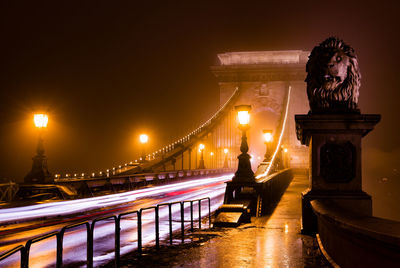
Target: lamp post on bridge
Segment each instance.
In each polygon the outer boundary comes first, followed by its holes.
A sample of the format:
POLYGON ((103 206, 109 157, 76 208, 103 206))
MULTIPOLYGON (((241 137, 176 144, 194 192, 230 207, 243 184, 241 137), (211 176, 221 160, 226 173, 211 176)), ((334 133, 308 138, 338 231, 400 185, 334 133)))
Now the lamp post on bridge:
POLYGON ((204 158, 203 152, 205 147, 205 145, 204 144, 200 144, 199 147, 200 155, 200 159, 198 169, 205 169, 204 158))
POLYGON ((46 183, 51 182, 52 176, 48 170, 47 163, 47 159, 44 153, 43 138, 43 134, 44 130, 47 126, 48 120, 48 116, 45 114, 34 114, 34 121, 35 125, 38 129, 38 136, 37 155, 32 158, 33 162, 31 171, 25 176, 24 181, 26 183, 46 183))
POLYGON ((228 163, 228 155, 227 157, 228 153, 228 149, 226 148, 224 148, 224 153, 225 155, 223 168, 229 168, 228 163))
POLYGON ((142 163, 146 162, 146 160, 145 147, 148 141, 148 135, 144 134, 141 134, 139 138, 142 145, 142 152, 141 161, 142 163))
POLYGON ((266 152, 264 156, 264 162, 268 162, 271 160, 270 145, 271 141, 272 143, 273 138, 272 134, 272 130, 266 129, 264 131, 263 129, 265 143, 266 145, 266 152))
POLYGON ((284 147, 282 151, 283 153, 283 161, 282 159, 283 163, 283 167, 286 168, 288 167, 288 162, 287 158, 288 156, 287 152, 288 154, 288 149, 284 147))
POLYGON ((251 105, 240 105, 235 107, 235 109, 238 113, 239 124, 239 128, 242 132, 241 144, 240 149, 241 153, 238 157, 238 168, 232 181, 241 182, 254 182, 255 180, 254 173, 251 168, 250 160, 251 156, 247 153, 249 148, 248 147, 246 132, 249 128, 250 115, 249 113, 251 109, 251 105))

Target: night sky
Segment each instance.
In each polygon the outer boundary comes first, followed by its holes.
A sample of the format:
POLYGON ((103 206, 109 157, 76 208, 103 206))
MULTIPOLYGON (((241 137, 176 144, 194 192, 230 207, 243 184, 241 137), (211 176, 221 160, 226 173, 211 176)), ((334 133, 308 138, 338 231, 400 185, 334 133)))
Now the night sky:
POLYGON ((21 180, 31 167, 31 159, 35 153, 37 134, 33 126, 32 118, 34 111, 43 110, 49 114, 49 122, 45 137, 45 147, 51 173, 97 172, 132 160, 139 155, 138 136, 142 131, 150 134, 149 150, 154 150, 187 133, 215 112, 219 104, 219 87, 209 67, 218 63, 217 54, 224 52, 260 50, 310 50, 332 34, 341 38, 355 49, 363 77, 359 105, 362 113, 382 113, 382 122, 363 140, 364 150, 363 159, 366 190, 383 186, 382 198, 376 202, 389 202, 400 187, 400 135, 399 118, 400 114, 399 91, 399 8, 394 1, 373 1, 369 3, 357 1, 307 1, 258 2, 244 1, 68 1, 0 1, 0 49, 1 53, 0 76, 0 146, 1 150, 0 177, 21 180))

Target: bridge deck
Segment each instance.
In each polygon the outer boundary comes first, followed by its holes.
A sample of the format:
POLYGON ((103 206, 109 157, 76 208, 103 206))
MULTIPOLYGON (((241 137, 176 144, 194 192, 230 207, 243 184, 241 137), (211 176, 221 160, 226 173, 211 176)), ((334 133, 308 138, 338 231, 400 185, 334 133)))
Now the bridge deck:
POLYGON ((251 223, 242 225, 237 228, 214 228, 211 234, 217 236, 196 247, 192 247, 178 250, 175 255, 172 251, 164 257, 159 256, 155 262, 164 267, 329 267, 319 251, 317 243, 314 238, 300 234, 301 226, 301 197, 300 193, 308 187, 308 179, 305 174, 295 173, 295 177, 282 197, 281 200, 272 213, 268 216, 253 218, 251 223))

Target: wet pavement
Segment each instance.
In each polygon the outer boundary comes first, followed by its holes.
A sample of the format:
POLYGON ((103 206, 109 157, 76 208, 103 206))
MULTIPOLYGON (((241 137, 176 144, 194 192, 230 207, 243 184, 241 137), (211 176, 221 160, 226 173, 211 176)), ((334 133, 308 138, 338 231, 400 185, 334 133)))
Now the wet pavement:
POLYGON ((251 267, 330 267, 321 254, 315 238, 300 234, 301 228, 301 194, 308 186, 308 177, 304 174, 296 174, 293 180, 277 205, 270 215, 252 219, 251 223, 241 225, 237 228, 214 228, 193 233, 191 237, 193 243, 162 248, 158 251, 150 250, 141 256, 136 255, 124 256, 122 260, 122 267, 251 267))

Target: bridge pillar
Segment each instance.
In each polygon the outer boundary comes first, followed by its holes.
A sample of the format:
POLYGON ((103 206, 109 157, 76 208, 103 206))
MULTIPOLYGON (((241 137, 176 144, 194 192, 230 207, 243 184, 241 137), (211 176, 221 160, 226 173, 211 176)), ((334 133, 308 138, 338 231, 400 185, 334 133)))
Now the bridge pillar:
POLYGON ((380 115, 372 114, 347 113, 337 114, 314 114, 310 113, 306 115, 295 115, 297 137, 301 142, 309 147, 309 176, 310 186, 308 190, 302 193, 302 232, 309 234, 317 233, 317 220, 311 208, 310 202, 315 199, 328 199, 344 209, 368 216, 372 216, 372 205, 371 196, 362 191, 361 162, 361 142, 362 138, 369 133, 380 120, 380 115))

